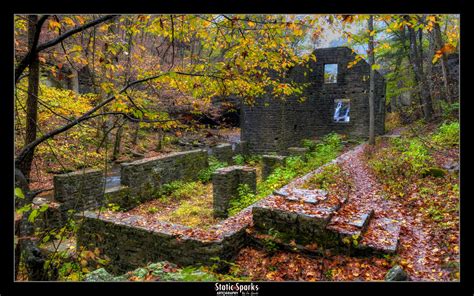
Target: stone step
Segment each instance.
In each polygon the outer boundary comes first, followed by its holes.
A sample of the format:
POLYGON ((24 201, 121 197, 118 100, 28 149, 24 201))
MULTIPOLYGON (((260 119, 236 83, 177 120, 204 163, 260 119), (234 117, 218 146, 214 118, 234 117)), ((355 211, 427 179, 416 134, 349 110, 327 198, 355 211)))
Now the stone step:
POLYGON ((258 232, 265 234, 274 231, 284 233, 287 238, 294 239, 296 242, 305 244, 312 242, 317 242, 329 246, 334 246, 338 244, 338 239, 337 235, 325 229, 332 216, 340 206, 339 201, 333 197, 329 197, 325 200, 317 203, 298 202, 290 201, 285 197, 276 195, 268 198, 258 206, 252 208, 253 225, 258 232))
POLYGON ((366 229, 368 224, 374 213, 373 209, 369 208, 357 208, 355 204, 348 204, 341 208, 332 218, 327 227, 328 230, 335 232, 343 236, 362 236, 362 235, 366 229))
POLYGON ((376 252, 381 253, 395 253, 397 250, 400 234, 401 224, 398 220, 382 217, 380 218, 375 218, 371 220, 362 238, 359 243, 359 248, 364 249, 371 249, 376 252))
POLYGON ((289 193, 285 195, 286 199, 290 201, 301 202, 309 203, 312 204, 316 204, 327 199, 327 192, 328 191, 315 189, 316 190, 302 189, 294 189, 289 193))

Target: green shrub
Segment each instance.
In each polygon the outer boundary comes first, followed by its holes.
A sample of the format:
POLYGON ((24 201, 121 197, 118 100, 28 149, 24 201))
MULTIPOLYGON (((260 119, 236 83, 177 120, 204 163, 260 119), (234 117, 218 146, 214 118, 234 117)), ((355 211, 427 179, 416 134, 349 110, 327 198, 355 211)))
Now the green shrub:
POLYGON ((305 185, 306 185, 312 188, 312 189, 315 188, 319 189, 328 190, 330 185, 335 183, 336 181, 336 176, 340 174, 341 172, 341 168, 339 165, 335 164, 325 166, 318 174, 316 174, 309 179, 305 185))
POLYGON ((205 194, 206 193, 206 189, 204 185, 202 183, 198 182, 187 182, 189 183, 184 183, 178 188, 171 192, 170 197, 174 199, 187 199, 191 198, 195 196, 200 196, 205 194))
POLYGON ((212 179, 212 175, 217 169, 222 168, 228 166, 227 162, 222 162, 218 161, 215 157, 211 156, 210 156, 208 162, 209 160, 209 166, 206 168, 200 171, 198 175, 199 180, 203 182, 208 182, 212 179))
POLYGON ((432 140, 437 144, 444 147, 448 147, 452 146, 459 145, 460 139, 460 126, 459 122, 452 122, 450 123, 445 123, 443 124, 439 127, 437 132, 432 136, 432 140))
POLYGON ((459 102, 452 103, 448 103, 442 100, 439 100, 440 108, 442 113, 442 117, 447 120, 448 120, 452 119, 457 120, 459 116, 459 106, 460 108, 459 102))
POLYGON ((243 155, 239 154, 238 154, 233 157, 234 164, 235 163, 237 165, 244 165, 245 163, 245 159, 243 155))
POLYGON ((245 158, 245 163, 250 166, 256 166, 260 164, 262 160, 262 156, 260 155, 246 155, 245 158))
POLYGON ((180 180, 176 180, 178 181, 173 181, 169 183, 165 184, 162 185, 159 190, 159 195, 164 196, 166 196, 170 194, 178 189, 184 185, 184 182, 180 180))
POLYGON ((422 174, 424 170, 428 169, 432 162, 432 158, 423 143, 417 139, 409 139, 395 138, 391 140, 393 146, 381 149, 373 159, 369 163, 375 171, 379 177, 396 179, 399 177, 406 179, 422 174))
POLYGON ((228 210, 228 214, 231 216, 236 214, 241 210, 254 203, 257 199, 257 197, 255 193, 253 193, 249 185, 247 184, 239 184, 238 189, 237 187, 238 196, 235 198, 230 200, 230 206, 228 210))
POLYGON ((302 142, 303 147, 307 148, 311 151, 314 151, 316 149, 317 141, 309 139, 303 139, 302 142))

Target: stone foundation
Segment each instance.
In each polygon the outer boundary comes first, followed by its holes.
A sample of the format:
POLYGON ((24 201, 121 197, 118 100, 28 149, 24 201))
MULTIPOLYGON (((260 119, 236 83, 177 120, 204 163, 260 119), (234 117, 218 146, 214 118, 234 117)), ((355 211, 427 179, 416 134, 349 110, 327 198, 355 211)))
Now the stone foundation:
POLYGON ((340 245, 340 240, 337 234, 327 231, 326 227, 331 217, 329 215, 325 216, 313 215, 301 213, 284 211, 275 208, 263 207, 253 207, 253 221, 255 229, 262 233, 279 232, 282 237, 287 237, 293 239, 299 243, 305 244, 313 242, 317 242, 321 245, 327 247, 334 247, 340 245))
POLYGON ((256 193, 256 169, 254 168, 243 166, 231 166, 216 170, 213 175, 213 197, 214 217, 228 217, 228 209, 230 205, 230 201, 238 196, 237 188, 241 184, 247 184, 250 188, 252 192, 256 193))
POLYGON ((147 186, 155 187, 159 187, 164 184, 169 183, 176 180, 191 181, 196 179, 199 172, 208 166, 207 151, 199 149, 182 152, 177 152, 156 157, 143 159, 128 163, 121 164, 121 184, 133 188, 142 188, 147 186))
POLYGON ((163 185, 171 182, 181 180, 186 182, 196 180, 200 171, 208 167, 208 156, 205 150, 198 149, 189 151, 177 152, 156 157, 143 159, 128 163, 121 164, 121 186, 116 188, 111 188, 107 193, 108 202, 112 202, 119 205, 122 209, 129 209, 134 207, 141 203, 154 198, 157 190, 163 185))
POLYGON ((217 258, 228 261, 232 260, 246 243, 247 238, 244 226, 210 239, 199 238, 190 233, 190 235, 179 234, 192 230, 191 228, 174 224, 160 222, 152 229, 137 225, 140 220, 140 216, 132 216, 125 219, 117 220, 98 215, 92 212, 86 212, 82 217, 83 221, 77 235, 77 247, 83 246, 90 250, 97 247, 101 252, 101 256, 105 255, 111 260, 106 269, 110 272, 118 274, 144 266, 149 263, 166 260, 181 265, 212 265, 219 262, 212 258, 217 258))

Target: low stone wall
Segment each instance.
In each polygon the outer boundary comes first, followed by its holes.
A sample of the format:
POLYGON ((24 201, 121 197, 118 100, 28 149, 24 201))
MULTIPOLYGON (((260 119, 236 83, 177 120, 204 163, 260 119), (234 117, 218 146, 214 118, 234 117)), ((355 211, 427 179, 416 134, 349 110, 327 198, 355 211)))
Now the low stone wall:
POLYGON ((198 173, 208 166, 208 156, 205 150, 198 149, 189 151, 179 152, 164 155, 121 164, 121 184, 132 189, 138 189, 157 188, 164 184, 177 180, 190 181, 197 179, 198 173))
POLYGON ((215 157, 218 161, 222 162, 226 162, 229 165, 231 165, 233 161, 232 156, 233 158, 234 152, 232 148, 232 146, 233 145, 224 143, 215 146, 211 148, 211 155, 215 157))
POLYGON ((217 257, 226 261, 232 260, 246 243, 247 238, 244 226, 206 240, 193 236, 193 229, 184 226, 157 221, 152 229, 139 225, 140 216, 131 216, 126 219, 115 219, 110 217, 100 216, 93 212, 85 212, 82 218, 83 220, 77 234, 77 248, 83 246, 90 250, 98 247, 102 256, 106 255, 111 261, 106 268, 110 273, 119 274, 150 263, 165 260, 181 265, 212 265, 218 263, 211 258, 217 257), (187 232, 191 235, 178 234, 187 232))
POLYGON ((280 166, 284 166, 285 162, 285 156, 275 155, 263 155, 262 158, 263 166, 262 173, 262 177, 264 180, 272 173, 274 169, 280 166))
POLYGON ((228 217, 228 209, 230 205, 230 201, 238 195, 237 189, 240 184, 247 184, 254 193, 256 192, 256 169, 251 167, 241 166, 231 166, 216 170, 213 175, 213 201, 214 217, 228 217))
POLYGON ((60 204, 59 207, 61 212, 64 212, 70 209, 81 210, 95 208, 103 204, 104 179, 102 170, 92 169, 87 169, 65 174, 57 175, 53 176, 54 190, 54 200, 60 204))
POLYGON ((305 244, 313 242, 317 242, 321 246, 328 248, 335 247, 340 245, 340 238, 336 233, 326 230, 326 227, 330 219, 330 216, 324 217, 301 213, 290 212, 268 207, 254 207, 252 210, 254 227, 259 231, 263 233, 268 233, 271 231, 277 231, 284 237, 290 237, 299 243, 305 244))

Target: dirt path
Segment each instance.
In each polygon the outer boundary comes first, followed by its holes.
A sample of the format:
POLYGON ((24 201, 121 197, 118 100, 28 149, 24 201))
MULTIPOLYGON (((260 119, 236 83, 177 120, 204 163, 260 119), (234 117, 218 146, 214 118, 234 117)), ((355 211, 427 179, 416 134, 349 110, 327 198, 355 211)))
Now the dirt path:
POLYGON ((415 216, 394 200, 385 198, 382 193, 382 186, 368 168, 363 155, 365 145, 360 145, 345 155, 341 164, 350 174, 353 179, 355 189, 353 194, 349 198, 348 203, 355 203, 358 208, 372 207, 375 212, 374 219, 381 218, 388 218, 395 219, 401 222, 401 229, 399 247, 397 254, 401 259, 401 263, 408 272, 413 280, 418 281, 434 281, 447 280, 447 272, 441 269, 439 264, 435 264, 439 259, 430 237, 422 223, 420 218, 415 216))

